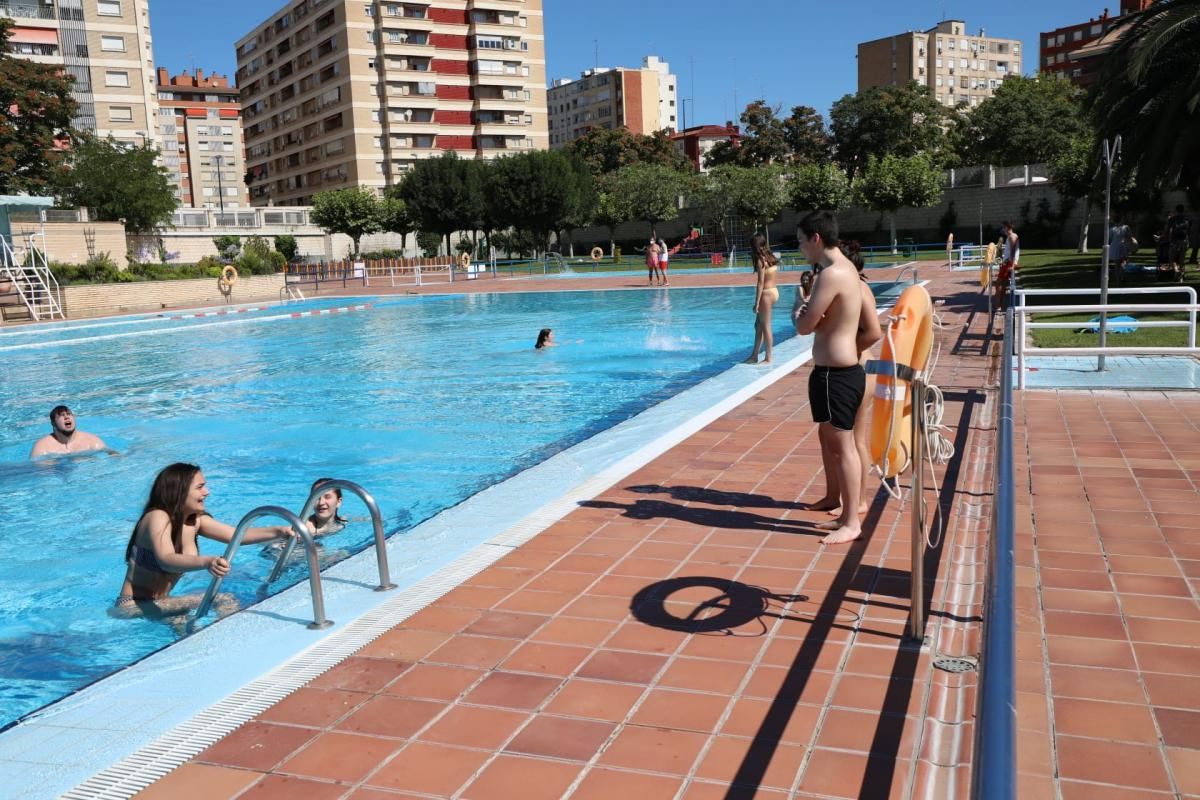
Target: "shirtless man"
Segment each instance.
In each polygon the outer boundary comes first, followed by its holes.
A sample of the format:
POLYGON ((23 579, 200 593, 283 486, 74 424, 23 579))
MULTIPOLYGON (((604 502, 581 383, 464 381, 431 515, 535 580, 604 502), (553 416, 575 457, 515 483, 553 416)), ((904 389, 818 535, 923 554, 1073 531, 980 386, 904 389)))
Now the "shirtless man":
POLYGON ((798 335, 814 334, 813 354, 814 364, 809 381, 809 401, 819 434, 823 460, 837 476, 842 512, 834 524, 832 532, 822 540, 826 545, 852 542, 862 534, 858 512, 862 487, 860 458, 854 439, 854 421, 865 391, 865 372, 860 362, 857 342, 862 304, 858 273, 854 266, 838 248, 839 236, 837 221, 832 211, 815 211, 799 222, 800 246, 805 256, 819 268, 810 298, 806 303, 798 290, 792 319, 798 335))
POLYGON ((36 442, 30 453, 30 459, 36 459, 45 456, 71 454, 105 450, 114 453, 98 436, 78 430, 73 412, 66 406, 60 405, 52 409, 49 415, 53 432, 43 437, 36 442))
POLYGON ((1007 309, 1008 289, 1013 272, 1019 269, 1020 245, 1020 240, 1011 223, 1005 220, 1002 224, 1002 261, 995 284, 998 311, 1003 312, 1007 309))

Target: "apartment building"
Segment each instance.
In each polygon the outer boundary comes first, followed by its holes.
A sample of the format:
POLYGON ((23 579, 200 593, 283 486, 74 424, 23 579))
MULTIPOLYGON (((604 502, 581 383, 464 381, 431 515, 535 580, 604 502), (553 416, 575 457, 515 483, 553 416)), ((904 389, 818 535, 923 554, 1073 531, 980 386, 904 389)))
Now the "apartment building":
POLYGON ((966 22, 946 19, 927 31, 912 31, 858 44, 858 90, 874 86, 901 85, 914 81, 929 87, 940 102, 951 107, 977 105, 990 96, 1007 76, 1021 74, 1021 41, 1014 39, 988 37, 982 29, 975 35, 966 33, 966 22))
POLYGON ((677 128, 677 77, 670 72, 669 64, 654 56, 646 56, 640 68, 600 68, 585 70, 578 79, 557 79, 548 91, 550 146, 557 149, 597 128, 611 129, 623 126, 638 134, 650 134, 663 129, 673 133, 677 128))
POLYGON ((489 159, 525 150, 548 148, 542 0, 428 0, 408 3, 382 0, 293 0, 237 42, 237 80, 241 96, 250 200, 253 205, 307 205, 318 191, 357 185, 380 190, 397 182, 417 160, 453 151, 465 157, 489 159))
POLYGON ((1111 17, 1106 7, 1098 17, 1042 33, 1040 37, 1039 70, 1045 73, 1061 75, 1082 88, 1090 88, 1099 78, 1104 65, 1104 56, 1115 41, 1110 36, 1102 43, 1100 38, 1122 22, 1122 18, 1129 14, 1141 11, 1152 5, 1156 0, 1121 0, 1119 15, 1111 17))
POLYGON ((723 125, 703 125, 690 127, 671 136, 677 150, 688 158, 698 172, 705 173, 709 171, 705 163, 706 156, 719 142, 728 142, 738 147, 741 140, 740 127, 728 121, 723 125))
POLYGON ((35 62, 60 66, 74 78, 73 94, 78 104, 75 128, 134 144, 151 143, 156 140, 157 106, 148 0, 0 0, 0 15, 11 17, 16 24, 11 37, 12 54, 35 62))
POLYGON ((205 75, 203 70, 171 76, 166 68, 157 69, 157 92, 159 105, 162 159, 170 174, 177 199, 183 207, 235 208, 249 205, 249 194, 244 182, 245 166, 239 91, 222 74, 205 75))

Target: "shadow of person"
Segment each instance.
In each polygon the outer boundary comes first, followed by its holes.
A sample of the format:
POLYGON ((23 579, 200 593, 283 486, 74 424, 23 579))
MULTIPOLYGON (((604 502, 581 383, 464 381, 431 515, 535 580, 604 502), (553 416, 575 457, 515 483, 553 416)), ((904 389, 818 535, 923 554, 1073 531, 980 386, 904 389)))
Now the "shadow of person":
POLYGON ((701 526, 743 530, 755 530, 767 532, 792 533, 825 536, 825 532, 816 529, 813 522, 802 520, 783 520, 746 512, 684 506, 675 503, 653 500, 640 500, 627 504, 610 501, 591 500, 578 503, 581 507, 620 510, 625 517, 641 520, 660 519, 673 519, 701 526))
POLYGON ((644 494, 665 494, 676 500, 684 502, 697 502, 713 505, 722 505, 742 507, 800 509, 805 506, 801 503, 776 500, 766 495, 738 492, 729 492, 699 487, 686 486, 638 485, 626 487, 628 491, 644 494))

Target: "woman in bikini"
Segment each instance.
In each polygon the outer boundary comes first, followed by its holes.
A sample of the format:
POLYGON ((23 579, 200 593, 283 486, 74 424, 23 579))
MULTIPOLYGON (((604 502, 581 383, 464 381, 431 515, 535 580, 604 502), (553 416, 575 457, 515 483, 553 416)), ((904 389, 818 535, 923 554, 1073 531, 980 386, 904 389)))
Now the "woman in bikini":
MULTIPOLYGON (((171 597, 170 593, 185 572, 206 570, 215 577, 225 577, 231 567, 223 557, 200 555, 196 539, 201 536, 228 543, 236 529, 212 518, 205 509, 205 501, 210 492, 199 466, 177 463, 164 468, 156 477, 143 512, 132 533, 126 548, 127 570, 113 615, 124 617, 169 618, 187 613, 198 605, 201 595, 171 597)), ((287 526, 248 528, 242 541, 252 543, 293 536, 293 531, 287 526)), ((217 604, 218 613, 224 614, 236 610, 236 603, 229 595, 220 595, 217 604)))
POLYGON ((752 354, 743 363, 757 364, 760 349, 764 349, 764 364, 771 363, 773 350, 772 311, 779 296, 776 286, 776 275, 778 268, 778 261, 768 247, 766 237, 761 233, 755 233, 751 239, 751 248, 756 280, 755 300, 753 308, 755 315, 755 336, 752 354))
MULTIPOLYGON (((839 241, 839 249, 856 266, 860 279, 860 294, 862 302, 858 332, 860 363, 865 367, 871 356, 870 345, 882 338, 882 330, 878 320, 878 312, 874 296, 863 272, 865 264, 858 241, 839 241)), ((865 513, 869 506, 866 488, 871 464, 870 437, 870 404, 874 394, 874 378, 869 374, 862 401, 857 411, 853 428, 854 440, 862 466, 859 514, 865 513)), ((827 510, 831 516, 841 515, 840 494, 836 470, 826 470, 826 495, 809 507, 815 510, 827 510)), ((836 529, 837 522, 817 524, 818 529, 836 529)))

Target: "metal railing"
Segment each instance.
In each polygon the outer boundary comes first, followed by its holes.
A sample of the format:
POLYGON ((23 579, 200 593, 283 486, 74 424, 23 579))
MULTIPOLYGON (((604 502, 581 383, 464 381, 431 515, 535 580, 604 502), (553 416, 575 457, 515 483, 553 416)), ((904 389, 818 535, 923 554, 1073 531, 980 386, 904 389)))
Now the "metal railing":
MULTIPOLYGON (((343 489, 357 495, 366 505, 371 516, 379 577, 379 584, 374 591, 385 591, 396 587, 391 581, 386 549, 386 537, 381 513, 373 497, 359 485, 348 480, 330 479, 320 483, 311 492, 300 515, 300 519, 307 519, 313 512, 317 502, 322 495, 334 489, 343 489)), ((287 565, 296 544, 296 539, 288 541, 267 580, 267 584, 274 583, 287 565)), ((312 537, 304 539, 305 544, 310 550, 309 564, 310 572, 314 570, 314 560, 312 556, 312 537)))
POLYGON ((1011 367, 1015 334, 1014 328, 1015 312, 1010 307, 1005 313, 1005 334, 1001 365, 993 481, 992 531, 989 540, 989 554, 977 700, 971 797, 975 800, 1015 800, 1017 779, 1015 655, 1015 488, 1013 384, 1011 367))
POLYGON ((1197 315, 1200 309, 1195 288, 1188 286, 1159 287, 1109 288, 1109 294, 1148 295, 1185 293, 1190 302, 1165 304, 1147 303, 1070 304, 1030 306, 1027 297, 1101 295, 1100 288, 1066 289, 1029 289, 1015 291, 1015 351, 1018 374, 1017 390, 1024 390, 1026 382, 1026 358, 1028 353, 1049 356, 1168 355, 1200 355, 1197 345, 1197 315), (1187 320, 1138 320, 1135 326, 1149 328, 1187 328, 1187 346, 1112 346, 1107 343, 1108 314, 1123 313, 1187 313, 1187 320), (1072 314, 1076 313, 1099 313, 1101 318, 1097 324, 1101 342, 1095 347, 1031 347, 1025 343, 1027 331, 1034 329, 1076 329, 1094 324, 1086 321, 1046 322, 1031 321, 1032 314, 1072 314))
MULTIPOLYGON (((231 564, 240 547, 246 531, 251 523, 263 517, 273 516, 284 519, 305 544, 309 569, 309 578, 314 620, 307 626, 311 629, 322 629, 333 625, 332 621, 326 619, 318 560, 313 538, 301 519, 288 510, 278 506, 263 506, 254 509, 247 513, 238 524, 224 554, 225 560, 231 564)), ((189 623, 189 628, 198 620, 207 615, 223 580, 221 576, 214 577, 189 623)))

